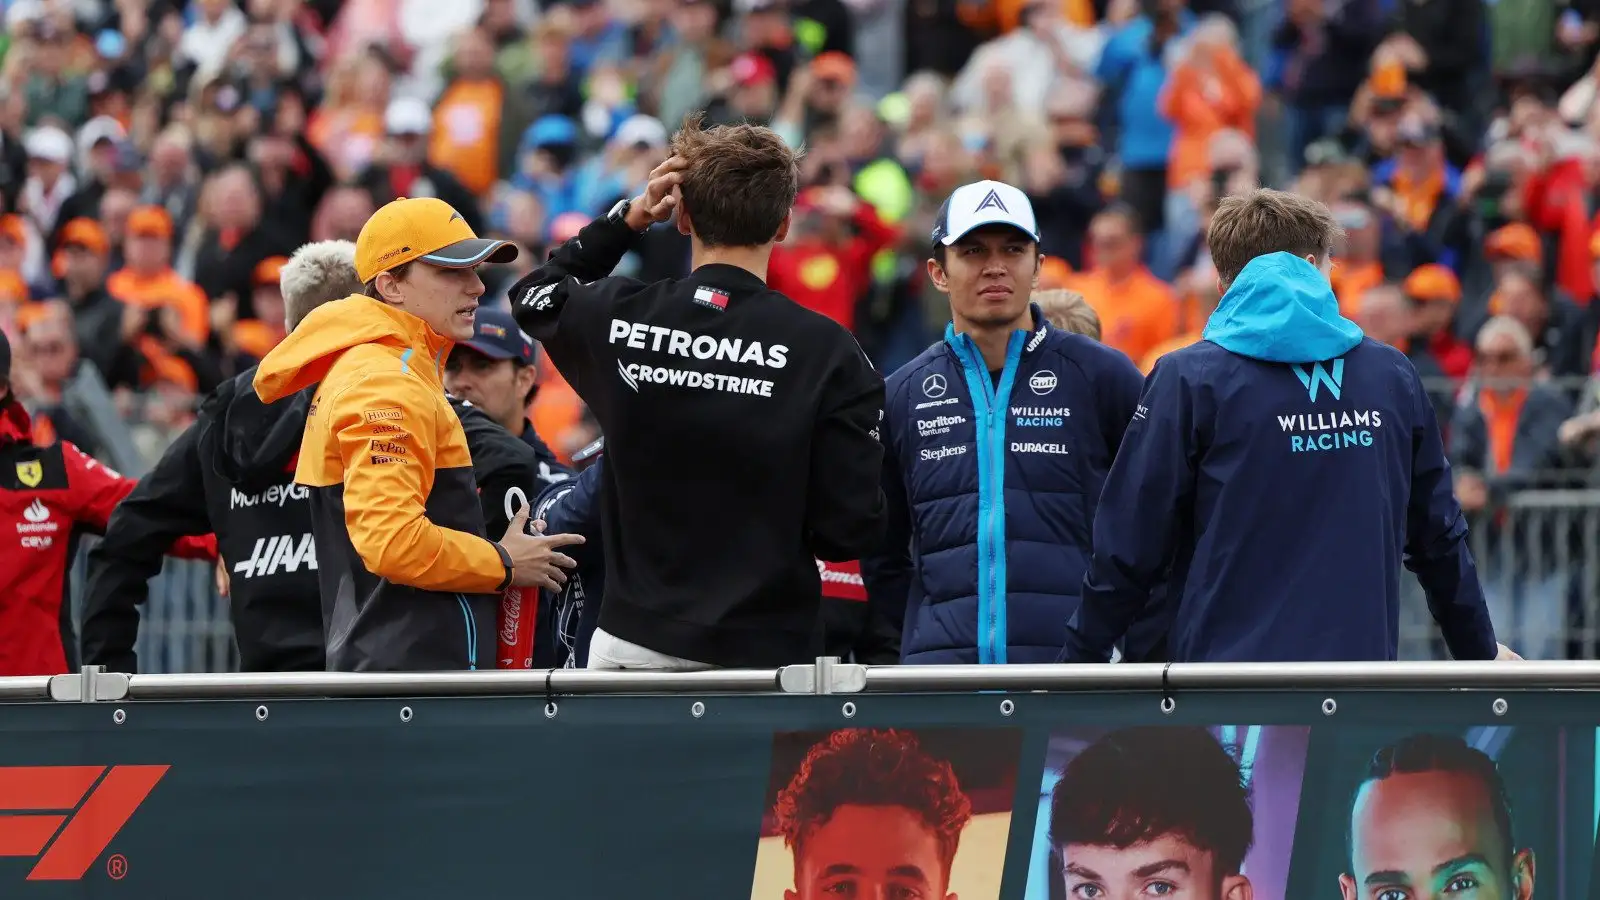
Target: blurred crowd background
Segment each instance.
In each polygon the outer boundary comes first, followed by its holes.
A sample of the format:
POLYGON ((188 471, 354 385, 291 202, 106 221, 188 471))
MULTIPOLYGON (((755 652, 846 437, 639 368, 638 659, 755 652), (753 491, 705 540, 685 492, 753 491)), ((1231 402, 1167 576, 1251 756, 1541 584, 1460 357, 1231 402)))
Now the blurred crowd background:
MULTIPOLYGON (((1104 338, 1147 370, 1162 353, 1195 340, 1218 297, 1203 232, 1219 197, 1262 185, 1289 188, 1329 203, 1348 236, 1333 277, 1341 308, 1376 338, 1406 350, 1431 386, 1500 622, 1525 656, 1595 655, 1600 618, 1600 385, 1594 383, 1600 275, 1600 0, 230 0, 227 0, 0 0, 0 323, 17 347, 16 389, 34 413, 38 440, 64 436, 136 475, 192 416, 198 395, 257 360, 283 336, 277 268, 304 241, 354 237, 375 207, 398 196, 436 195, 456 206, 476 229, 522 246, 519 262, 485 274, 492 297, 591 217, 638 190, 685 115, 768 124, 805 153, 795 230, 773 257, 772 285, 850 327, 884 373, 938 339, 949 310, 924 277, 932 215, 952 187, 983 177, 1016 183, 1034 199, 1047 255, 1040 286, 1080 291, 1100 316, 1104 338)), ((554 369, 544 365, 531 412, 538 432, 564 458, 596 437, 580 402, 554 369)), ((645 279, 681 275, 689 264, 686 238, 657 227, 623 268, 645 279)), ((179 610, 152 625, 215 638, 211 613, 179 610)), ((1434 652, 1420 618, 1407 656, 1434 652)))

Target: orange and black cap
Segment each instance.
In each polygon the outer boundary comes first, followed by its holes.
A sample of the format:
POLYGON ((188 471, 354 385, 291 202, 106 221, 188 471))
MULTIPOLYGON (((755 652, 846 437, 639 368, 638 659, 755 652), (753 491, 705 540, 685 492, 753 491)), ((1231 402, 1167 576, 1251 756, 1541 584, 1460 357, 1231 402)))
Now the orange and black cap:
POLYGON ((505 263, 515 260, 519 252, 515 244, 503 240, 479 238, 457 210, 437 198, 401 198, 384 205, 365 224, 357 238, 355 259, 358 277, 365 285, 382 273, 414 260, 445 268, 470 268, 486 262, 505 263))

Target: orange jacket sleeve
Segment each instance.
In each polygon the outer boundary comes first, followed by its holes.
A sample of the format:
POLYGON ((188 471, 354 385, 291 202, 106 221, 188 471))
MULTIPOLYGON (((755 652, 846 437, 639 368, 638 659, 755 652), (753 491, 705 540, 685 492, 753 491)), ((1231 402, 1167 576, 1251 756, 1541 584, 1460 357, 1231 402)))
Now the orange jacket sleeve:
POLYGON ((434 483, 437 397, 429 396, 426 383, 398 371, 391 373, 368 373, 354 380, 330 401, 330 423, 343 465, 343 497, 345 522, 350 542, 370 572, 395 583, 433 591, 487 593, 495 591, 504 580, 505 570, 495 546, 487 539, 436 525, 425 515, 425 503, 434 483), (403 418, 376 423, 401 429, 401 434, 376 430, 363 411, 396 407, 403 418))

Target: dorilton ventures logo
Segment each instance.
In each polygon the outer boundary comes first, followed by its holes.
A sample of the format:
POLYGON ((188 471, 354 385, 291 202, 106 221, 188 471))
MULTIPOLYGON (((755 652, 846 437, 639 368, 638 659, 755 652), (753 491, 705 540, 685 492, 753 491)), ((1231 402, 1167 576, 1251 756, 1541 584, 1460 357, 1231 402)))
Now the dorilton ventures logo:
MULTIPOLYGON (((33 881, 80 881, 169 769, 167 765, 122 765, 114 766, 40 766, 0 767, 0 836, 0 857, 39 857, 26 880, 33 881)), ((107 867, 113 877, 121 877, 126 861, 120 866, 107 867)))

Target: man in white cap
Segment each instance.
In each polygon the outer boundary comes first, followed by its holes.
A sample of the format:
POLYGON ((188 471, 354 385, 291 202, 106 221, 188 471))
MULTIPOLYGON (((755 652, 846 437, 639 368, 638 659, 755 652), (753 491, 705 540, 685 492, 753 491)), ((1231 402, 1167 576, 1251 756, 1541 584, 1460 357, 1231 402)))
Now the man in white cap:
POLYGON ((24 146, 29 162, 28 166, 29 174, 18 202, 20 210, 30 217, 41 234, 52 233, 62 204, 77 191, 77 181, 69 170, 74 144, 71 137, 55 126, 40 126, 29 131, 24 139, 24 146))
POLYGON ((431 164, 427 159, 433 112, 426 102, 413 97, 398 97, 390 102, 385 113, 386 138, 373 161, 357 180, 371 194, 376 207, 400 197, 434 197, 443 201, 459 212, 475 232, 483 232, 486 226, 476 198, 450 173, 431 164))
MULTIPOLYGON (((926 270, 930 282, 950 299, 952 322, 942 339, 887 379, 882 439, 884 448, 883 486, 889 509, 888 536, 881 552, 861 559, 873 617, 880 623, 904 623, 899 652, 913 664, 1054 662, 1069 619, 1077 608, 1100 489, 1137 404, 1142 378, 1127 356, 1092 339, 1054 328, 1032 298, 1041 264, 1036 217, 1027 196, 1015 186, 984 180, 957 188, 937 213, 926 270)), ((1142 645, 1130 655, 1146 657, 1142 645)))

